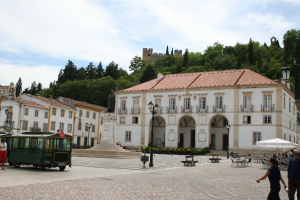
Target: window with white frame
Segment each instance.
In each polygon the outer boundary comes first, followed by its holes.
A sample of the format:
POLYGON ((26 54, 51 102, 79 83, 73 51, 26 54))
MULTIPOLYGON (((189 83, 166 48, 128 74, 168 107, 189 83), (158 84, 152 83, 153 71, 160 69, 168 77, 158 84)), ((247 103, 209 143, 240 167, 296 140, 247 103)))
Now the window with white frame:
POLYGON ((272 95, 264 95, 264 111, 271 111, 271 99, 272 95))
POLYGON ((89 127, 89 124, 87 123, 85 123, 85 131, 88 131, 89 127))
POLYGON ((92 125, 92 132, 95 132, 95 125, 92 125))
POLYGON ((289 99, 289 112, 291 112, 291 101, 289 99))
POLYGON ((243 124, 251 124, 251 116, 243 116, 243 124))
POLYGON ((139 100, 133 100, 133 113, 138 113, 139 111, 139 100))
POLYGON ((44 114, 44 118, 48 118, 48 112, 45 112, 44 114))
POLYGON ((96 119, 96 114, 97 113, 93 112, 93 119, 96 119))
POLYGON ((253 145, 255 145, 257 141, 261 141, 261 132, 253 132, 253 145))
POLYGON ((34 115, 35 117, 39 117, 38 116, 39 111, 37 110, 35 110, 34 115))
POLYGON ((89 113, 91 112, 87 111, 86 112, 86 118, 89 118, 89 113))
POLYGON ((28 125, 28 121, 23 121, 22 131, 23 130, 27 130, 28 125))
POLYGON ((285 110, 286 107, 286 97, 284 95, 283 100, 283 106, 285 110))
POLYGON ((34 122, 33 128, 34 126, 34 131, 38 131, 38 122, 34 122))
POLYGON ((271 116, 264 116, 264 124, 271 124, 271 116))
POLYGON ((79 117, 82 117, 82 110, 79 110, 79 117))
POLYGON ((125 134, 125 142, 131 142, 131 131, 126 131, 125 134))
POLYGON ((43 125, 43 132, 47 132, 47 124, 45 122, 43 125))
POLYGON ((170 112, 174 112, 176 107, 176 102, 175 98, 170 98, 170 112))
POLYGON ((59 128, 60 131, 64 131, 64 123, 60 123, 59 128))
POLYGON ((295 126, 295 122, 294 125, 294 130, 296 130, 295 126))
POLYGON ((289 121, 289 127, 291 130, 291 121, 289 121))
POLYGON ((223 118, 223 125, 225 128, 228 124, 228 120, 225 118, 223 118))
POLYGON ((244 96, 244 111, 250 111, 251 103, 251 96, 244 96))
POLYGON ((190 98, 184 98, 184 106, 185 110, 190 110, 190 98))
POLYGON ((61 109, 61 117, 64 117, 65 115, 65 110, 61 109))
POLYGON ((155 106, 157 103, 160 108, 161 106, 161 99, 155 99, 155 106))
POLYGON ((206 97, 200 97, 200 112, 201 110, 204 111, 206 107, 206 97))
POLYGON ((286 134, 284 132, 284 140, 286 140, 286 134))
POLYGON ((56 108, 52 108, 52 115, 56 115, 56 108))
POLYGON ((120 117, 120 124, 125 124, 125 117, 120 117))
POLYGON ((82 122, 80 120, 78 123, 78 130, 81 130, 82 124, 82 122))
POLYGON ((72 111, 69 111, 69 118, 72 118, 72 111))
POLYGON ((291 142, 291 135, 289 135, 289 142, 291 142))
POLYGON ((51 125, 50 128, 51 130, 55 130, 55 122, 51 121, 51 125))
POLYGON ((28 115, 28 108, 25 108, 25 115, 28 115))
POLYGON ((219 97, 221 96, 217 97, 216 98, 216 107, 217 111, 221 111, 223 106, 223 97, 219 97))
POLYGON ((121 100, 121 113, 125 113, 126 109, 126 100, 121 100))
POLYGON ((68 130, 67 130, 69 133, 72 132, 72 124, 68 124, 68 130))

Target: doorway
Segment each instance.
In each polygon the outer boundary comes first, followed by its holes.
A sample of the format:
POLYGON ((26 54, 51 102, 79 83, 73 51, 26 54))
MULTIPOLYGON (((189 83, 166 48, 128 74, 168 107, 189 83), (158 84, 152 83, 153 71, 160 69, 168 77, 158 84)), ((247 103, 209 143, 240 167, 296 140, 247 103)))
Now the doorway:
POLYGON ((81 137, 77 137, 77 146, 78 150, 80 147, 80 143, 81 137))
POLYGON ((227 150, 228 146, 228 134, 223 134, 223 143, 222 141, 223 145, 222 148, 223 150, 227 150))
POLYGON ((184 134, 182 132, 180 135, 180 144, 179 148, 183 147, 184 143, 184 134))
POLYGON ((94 138, 91 138, 91 147, 95 146, 94 145, 94 138))
POLYGON ((191 143, 190 144, 191 148, 195 148, 195 130, 191 130, 191 134, 190 139, 191 143))
POLYGON ((84 140, 84 148, 87 148, 87 137, 85 137, 84 140))
POLYGON ((211 135, 211 147, 209 147, 213 150, 217 149, 216 148, 215 143, 215 135, 213 132, 211 135))

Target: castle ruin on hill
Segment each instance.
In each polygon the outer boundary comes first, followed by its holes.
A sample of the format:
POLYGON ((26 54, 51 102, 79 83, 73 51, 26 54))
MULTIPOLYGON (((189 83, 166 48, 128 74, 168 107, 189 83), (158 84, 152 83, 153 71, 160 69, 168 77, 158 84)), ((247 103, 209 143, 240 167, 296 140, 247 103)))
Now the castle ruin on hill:
MULTIPOLYGON (((154 62, 158 60, 162 60, 166 57, 172 55, 169 55, 161 53, 153 53, 153 49, 151 48, 143 48, 143 53, 142 60, 145 61, 150 60, 150 59, 154 61, 154 62)), ((182 50, 175 50, 174 52, 174 56, 180 56, 181 58, 182 54, 182 50)))

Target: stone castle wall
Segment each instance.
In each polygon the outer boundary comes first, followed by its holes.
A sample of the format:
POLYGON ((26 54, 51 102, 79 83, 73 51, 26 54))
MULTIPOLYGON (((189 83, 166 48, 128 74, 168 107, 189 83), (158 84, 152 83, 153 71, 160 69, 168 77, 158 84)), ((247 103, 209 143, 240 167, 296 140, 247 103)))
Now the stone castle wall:
MULTIPOLYGON (((168 56, 168 55, 161 53, 153 53, 153 49, 151 48, 143 48, 142 60, 146 61, 149 60, 153 60, 154 62, 158 60, 162 60, 166 57, 168 56)), ((182 54, 182 50, 175 50, 174 53, 175 56, 180 56, 181 58, 182 54)))

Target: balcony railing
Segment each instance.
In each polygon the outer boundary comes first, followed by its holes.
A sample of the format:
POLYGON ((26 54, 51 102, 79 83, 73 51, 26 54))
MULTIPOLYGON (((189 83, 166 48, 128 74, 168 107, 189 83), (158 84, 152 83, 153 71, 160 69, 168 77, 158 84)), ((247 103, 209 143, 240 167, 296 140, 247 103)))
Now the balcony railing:
POLYGON ((254 106, 254 105, 251 106, 246 108, 244 107, 242 106, 244 105, 240 105, 241 111, 242 112, 253 112, 254 106))
POLYGON ((202 112, 202 113, 204 112, 208 112, 208 106, 207 106, 204 108, 199 108, 197 105, 196 108, 196 112, 202 112))
POLYGON ((222 106, 224 107, 218 108, 217 109, 214 105, 213 108, 213 112, 225 112, 225 105, 222 106))
POLYGON ((159 107, 159 111, 158 109, 157 113, 163 113, 163 107, 159 107))
POLYGON ((166 107, 166 112, 169 113, 177 113, 177 106, 175 106, 175 109, 168 107, 166 107))
POLYGON ((121 114, 126 114, 127 112, 127 108, 125 108, 125 110, 118 108, 118 113, 121 114))
POLYGON ((14 128, 14 123, 16 122, 9 120, 5 121, 4 122, 4 127, 7 128, 14 128))
POLYGON ((267 106, 269 107, 261 105, 261 111, 269 111, 270 112, 275 111, 275 105, 274 104, 271 106, 267 106))
POLYGON ((131 108, 131 113, 140 114, 140 107, 137 109, 135 109, 131 108))
POLYGON ((184 113, 192 113, 192 106, 189 107, 191 108, 182 107, 181 105, 181 112, 184 113))

